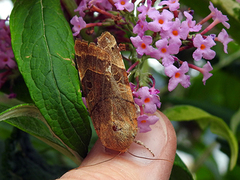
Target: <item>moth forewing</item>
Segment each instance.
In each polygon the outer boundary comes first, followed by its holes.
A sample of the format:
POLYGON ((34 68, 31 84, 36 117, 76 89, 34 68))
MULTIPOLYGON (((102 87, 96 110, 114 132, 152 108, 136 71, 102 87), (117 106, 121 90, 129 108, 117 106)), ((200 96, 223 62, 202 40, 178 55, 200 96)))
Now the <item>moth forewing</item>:
POLYGON ((137 131, 137 123, 136 108, 134 104, 133 98, 123 60, 115 39, 109 32, 104 32, 98 39, 98 43, 97 47, 93 42, 88 45, 87 41, 76 40, 75 45, 76 59, 83 90, 85 96, 87 101, 88 109, 96 131, 103 145, 108 148, 116 151, 125 152, 134 141, 137 131))

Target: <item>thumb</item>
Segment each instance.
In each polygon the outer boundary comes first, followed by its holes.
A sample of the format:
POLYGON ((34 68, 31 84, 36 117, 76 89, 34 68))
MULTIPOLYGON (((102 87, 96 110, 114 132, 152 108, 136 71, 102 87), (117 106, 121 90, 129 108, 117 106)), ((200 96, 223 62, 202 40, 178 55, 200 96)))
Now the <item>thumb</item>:
POLYGON ((171 123, 165 115, 158 110, 154 115, 159 116, 159 121, 155 124, 151 126, 152 130, 146 133, 138 133, 135 139, 140 141, 148 148, 154 153, 155 157, 143 146, 134 143, 130 146, 128 151, 133 154, 141 157, 145 157, 156 160, 151 160, 142 158, 138 158, 126 152, 126 153, 121 154, 107 150, 106 151, 99 139, 96 143, 92 149, 89 154, 84 160, 79 168, 70 171, 63 175, 60 179, 66 180, 89 179, 107 180, 108 179, 119 179, 144 180, 148 179, 155 180, 165 180, 169 179, 176 152, 176 138, 175 131, 171 123))

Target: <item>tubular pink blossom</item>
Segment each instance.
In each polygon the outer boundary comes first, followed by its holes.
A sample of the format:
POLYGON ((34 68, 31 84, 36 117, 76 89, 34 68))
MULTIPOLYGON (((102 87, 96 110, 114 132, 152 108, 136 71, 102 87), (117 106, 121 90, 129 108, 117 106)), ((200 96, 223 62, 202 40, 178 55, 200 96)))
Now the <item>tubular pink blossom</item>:
POLYGON ((137 118, 138 123, 139 133, 145 133, 152 130, 151 129, 149 126, 154 124, 160 119, 156 116, 149 116, 145 114, 141 115, 137 118))
POLYGON ((72 29, 74 33, 73 32, 73 36, 76 36, 80 33, 81 29, 82 29, 86 27, 86 22, 84 21, 82 17, 78 17, 75 15, 70 21, 71 24, 74 25, 72 29))
POLYGON ((224 48, 224 52, 227 53, 228 53, 227 50, 227 44, 232 41, 234 40, 230 38, 229 37, 229 36, 225 29, 222 29, 222 30, 219 34, 217 38, 218 40, 219 41, 223 43, 224 48))
POLYGON ((211 50, 210 48, 215 45, 216 45, 216 44, 210 36, 206 36, 208 37, 205 39, 199 34, 197 34, 193 40, 193 44, 197 49, 193 52, 193 56, 194 60, 199 61, 202 57, 206 59, 210 60, 214 58, 216 54, 215 51, 211 50))
POLYGON ((214 74, 208 72, 212 70, 213 70, 213 69, 210 62, 208 60, 207 63, 203 66, 201 74, 202 72, 203 76, 203 81, 202 79, 204 86, 205 84, 207 79, 208 79, 214 74))
POLYGON ((179 0, 169 0, 167 1, 163 1, 159 3, 159 6, 166 5, 168 6, 170 11, 175 11, 175 10, 179 9, 180 3, 179 5, 179 0))
POLYGON ((154 49, 150 44, 152 43, 152 37, 150 36, 143 36, 142 38, 139 36, 135 36, 137 37, 130 37, 130 39, 135 47, 137 48, 136 50, 138 54, 142 56, 143 54, 150 55, 154 49))
POLYGON ((114 4, 118 10, 124 10, 125 9, 129 12, 133 11, 134 7, 134 4, 130 2, 128 1, 130 0, 114 0, 115 4, 114 4))
POLYGON ((171 77, 168 84, 168 90, 171 91, 175 89, 179 83, 185 88, 189 87, 190 83, 190 77, 189 75, 185 75, 185 73, 187 73, 189 69, 188 64, 187 62, 183 62, 180 68, 176 68, 174 65, 170 65, 166 67, 165 68, 165 74, 170 77, 171 77))

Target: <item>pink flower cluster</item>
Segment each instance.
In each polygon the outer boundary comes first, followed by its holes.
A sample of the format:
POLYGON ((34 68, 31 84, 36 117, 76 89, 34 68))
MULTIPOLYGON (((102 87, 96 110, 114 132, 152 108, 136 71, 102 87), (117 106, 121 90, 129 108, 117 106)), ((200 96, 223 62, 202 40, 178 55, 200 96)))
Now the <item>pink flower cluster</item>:
POLYGON ((9 26, 6 25, 6 21, 8 20, 0 20, 0 73, 0 88, 2 87, 4 83, 8 80, 9 75, 12 73, 12 69, 18 68, 17 67, 17 66, 14 60, 13 61, 14 55, 11 47, 11 43, 10 32, 9 26))
POLYGON ((151 114, 155 113, 158 107, 159 109, 161 105, 159 97, 157 94, 161 92, 153 87, 149 89, 149 87, 145 86, 142 87, 138 89, 136 87, 134 84, 130 83, 130 86, 134 97, 134 101, 140 108, 140 114, 137 119, 138 123, 139 132, 142 133, 144 133, 152 130, 151 129, 149 126, 155 124, 159 119, 157 116, 153 115, 148 115, 145 113, 151 114))
POLYGON ((100 12, 110 17, 114 16, 113 15, 107 12, 105 12, 113 9, 113 5, 117 10, 125 10, 129 12, 132 12, 134 8, 134 4, 132 3, 128 0, 82 0, 79 5, 75 12, 78 11, 80 16, 81 17, 76 16, 76 15, 72 18, 70 22, 73 26, 72 30, 74 31, 73 35, 76 36, 80 33, 81 29, 89 27, 100 26, 104 25, 104 23, 89 23, 87 25, 83 18, 85 15, 85 11, 92 9, 96 11, 100 12))
POLYGON ((5 24, 7 20, 0 20, 0 69, 6 69, 10 68, 12 69, 16 67, 16 62, 11 59, 14 58, 13 52, 11 47, 11 43, 10 32, 9 26, 8 26, 5 24))
MULTIPOLYGON (((232 39, 228 35, 224 28, 215 39, 212 35, 203 35, 216 25, 216 24, 221 23, 228 29, 230 25, 226 22, 229 19, 216 8, 215 9, 210 1, 209 9, 212 11, 204 22, 196 24, 191 13, 184 11, 184 20, 178 18, 179 0, 173 0, 163 1, 159 3, 159 6, 166 5, 162 10, 158 10, 152 6, 152 0, 147 0, 147 6, 143 5, 137 8, 137 11, 140 12, 138 16, 138 21, 133 29, 133 33, 138 35, 130 38, 132 43, 135 47, 137 52, 140 56, 147 55, 160 61, 165 68, 165 74, 171 78, 168 85, 168 90, 171 91, 180 83, 185 88, 189 87, 190 83, 190 76, 185 74, 189 69, 189 65, 187 62, 183 62, 174 56, 184 47, 189 48, 193 47, 197 50, 194 51, 192 56, 194 60, 198 61, 202 59, 210 60, 214 58, 216 53, 210 48, 216 45, 215 41, 219 41, 223 43, 224 47, 224 52, 227 53, 227 45, 232 39), (200 33, 196 33, 202 29, 202 24, 211 18, 213 19, 213 23, 200 33), (149 35, 145 35, 148 30, 154 32, 154 37, 149 35), (173 64, 176 62, 180 62, 181 66, 178 68, 173 64), (186 47, 182 42, 183 41, 188 44, 186 47), (151 19, 150 23, 147 17, 151 19)), ((212 68, 210 62, 207 63, 203 68, 205 73, 203 73, 203 83, 205 84, 207 79, 213 74, 209 73, 212 68)), ((203 72, 203 70, 193 65, 190 67, 203 72)))

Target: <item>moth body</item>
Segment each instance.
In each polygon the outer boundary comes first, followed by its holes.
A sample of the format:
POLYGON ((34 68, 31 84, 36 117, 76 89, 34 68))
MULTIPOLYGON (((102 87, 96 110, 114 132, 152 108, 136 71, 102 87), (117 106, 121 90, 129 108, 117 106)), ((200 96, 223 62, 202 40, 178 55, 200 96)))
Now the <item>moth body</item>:
POLYGON ((93 122, 96 131, 103 145, 108 148, 116 151, 125 152, 133 142, 137 133, 137 123, 136 108, 134 104, 133 98, 123 60, 115 39, 109 32, 104 32, 98 39, 98 45, 84 41, 78 40, 75 41, 75 50, 77 58, 76 59, 83 92, 86 97, 89 112, 93 122))

